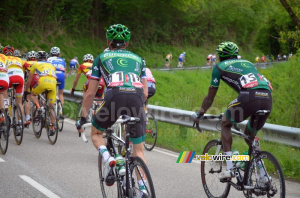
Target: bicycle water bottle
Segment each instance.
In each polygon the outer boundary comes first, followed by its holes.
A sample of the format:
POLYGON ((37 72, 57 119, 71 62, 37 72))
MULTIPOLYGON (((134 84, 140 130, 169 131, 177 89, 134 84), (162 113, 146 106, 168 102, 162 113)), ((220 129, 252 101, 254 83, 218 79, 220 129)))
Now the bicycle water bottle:
POLYGON ((12 106, 10 105, 8 105, 8 110, 9 116, 12 116, 12 106))
MULTIPOLYGON (((232 151, 232 156, 235 155, 239 155, 239 151, 235 149, 232 151)), ((237 162, 239 161, 235 161, 233 162, 236 166, 237 168, 237 162)))
POLYGON ((119 173, 119 175, 124 176, 126 171, 125 172, 124 162, 125 164, 124 159, 122 156, 123 155, 117 154, 115 158, 117 166, 117 169, 119 173))
MULTIPOLYGON (((244 170, 246 166, 246 165, 245 161, 237 161, 236 166, 237 167, 241 169, 242 170, 244 170)), ((248 155, 248 151, 245 151, 241 154, 244 155, 248 155)))
POLYGON ((259 143, 260 138, 256 137, 255 136, 253 144, 256 148, 260 148, 260 141, 259 143))

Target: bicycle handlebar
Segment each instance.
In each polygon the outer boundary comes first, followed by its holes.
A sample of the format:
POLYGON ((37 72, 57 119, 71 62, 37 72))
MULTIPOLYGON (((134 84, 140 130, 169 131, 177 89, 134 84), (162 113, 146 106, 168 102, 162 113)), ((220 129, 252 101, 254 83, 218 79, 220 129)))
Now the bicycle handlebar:
MULTIPOLYGON (((202 118, 203 120, 216 119, 216 118, 220 120, 218 121, 222 121, 223 115, 224 114, 219 114, 221 115, 213 115, 203 116, 202 118)), ((194 123, 193 127, 196 126, 196 128, 198 131, 202 133, 203 131, 199 124, 200 123, 194 123)), ((237 125, 237 124, 232 125, 234 126, 234 130, 235 129, 238 131, 240 131, 240 129, 237 125)))

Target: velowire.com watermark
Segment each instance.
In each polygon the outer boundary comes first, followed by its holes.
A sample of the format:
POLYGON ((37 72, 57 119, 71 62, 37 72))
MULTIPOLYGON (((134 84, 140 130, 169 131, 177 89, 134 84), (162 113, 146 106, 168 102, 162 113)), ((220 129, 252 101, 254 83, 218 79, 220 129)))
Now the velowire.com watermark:
POLYGON ((234 155, 230 156, 228 155, 224 155, 221 153, 218 155, 210 155, 207 153, 204 154, 206 155, 196 155, 196 160, 199 161, 249 161, 249 155, 234 155))

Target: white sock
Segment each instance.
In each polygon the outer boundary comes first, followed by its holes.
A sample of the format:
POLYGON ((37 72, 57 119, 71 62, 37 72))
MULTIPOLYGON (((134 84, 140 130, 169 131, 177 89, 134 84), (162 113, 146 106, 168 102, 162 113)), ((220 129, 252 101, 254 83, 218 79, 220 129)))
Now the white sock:
POLYGON ((257 166, 259 170, 260 174, 260 178, 262 178, 267 175, 265 171, 261 162, 260 160, 257 164, 257 166))
POLYGON ((26 115, 26 121, 29 121, 31 119, 30 115, 26 115))
MULTIPOLYGON (((228 160, 226 162, 227 168, 226 166, 226 170, 230 170, 233 166, 233 162, 228 160)), ((232 151, 228 151, 223 153, 226 155, 232 156, 232 151)))
POLYGON ((102 155, 104 162, 105 162, 109 159, 110 155, 108 151, 106 146, 102 145, 98 148, 100 154, 102 155))
POLYGON ((143 180, 138 180, 138 185, 141 186, 145 186, 147 184, 147 180, 144 180, 144 183, 143 180))

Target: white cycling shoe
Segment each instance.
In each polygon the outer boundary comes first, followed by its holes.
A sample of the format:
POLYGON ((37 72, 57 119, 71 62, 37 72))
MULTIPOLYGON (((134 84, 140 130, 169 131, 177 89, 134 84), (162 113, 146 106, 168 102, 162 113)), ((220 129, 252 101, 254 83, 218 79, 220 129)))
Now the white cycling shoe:
POLYGON ((218 177, 220 180, 230 178, 236 177, 235 176, 232 170, 227 170, 223 172, 221 172, 218 176, 218 177))

